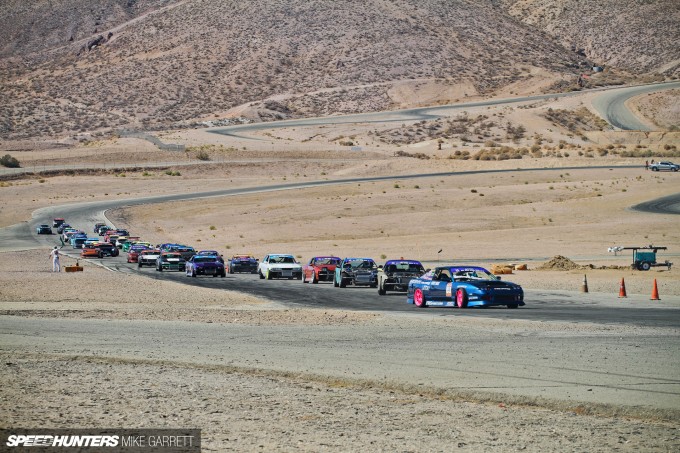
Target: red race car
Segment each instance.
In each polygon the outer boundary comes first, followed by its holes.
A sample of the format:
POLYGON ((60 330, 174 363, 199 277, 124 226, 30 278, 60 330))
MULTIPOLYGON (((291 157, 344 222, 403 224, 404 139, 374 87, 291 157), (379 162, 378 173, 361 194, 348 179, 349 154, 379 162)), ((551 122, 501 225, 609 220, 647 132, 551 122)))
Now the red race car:
POLYGON ((302 279, 303 283, 307 283, 309 281, 314 284, 318 283, 320 281, 333 281, 336 266, 340 264, 341 258, 333 256, 319 256, 311 259, 307 265, 303 266, 302 271, 302 279))

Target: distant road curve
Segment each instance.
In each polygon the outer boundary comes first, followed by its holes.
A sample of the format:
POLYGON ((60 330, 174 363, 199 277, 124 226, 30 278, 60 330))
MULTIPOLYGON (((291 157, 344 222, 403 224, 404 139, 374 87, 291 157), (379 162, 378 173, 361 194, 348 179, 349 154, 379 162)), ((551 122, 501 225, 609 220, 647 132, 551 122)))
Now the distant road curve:
MULTIPOLYGON (((481 170, 369 177, 314 181, 218 190, 213 191, 165 195, 130 199, 117 199, 92 202, 85 202, 45 207, 34 211, 31 220, 0 229, 0 252, 14 250, 25 250, 44 247, 53 243, 52 238, 39 237, 33 234, 36 226, 55 216, 64 217, 72 220, 77 224, 92 224, 99 221, 106 221, 105 211, 122 207, 144 205, 177 201, 216 197, 230 196, 286 190, 291 190, 314 187, 379 181, 404 180, 433 177, 444 177, 479 174, 488 174, 518 172, 531 172, 548 171, 553 172, 584 169, 590 170, 620 168, 636 168, 632 165, 618 165, 616 166, 581 166, 493 170, 481 170)), ((680 194, 675 195, 680 199, 680 194)))
POLYGON ((680 215, 680 193, 642 203, 631 207, 630 209, 638 211, 660 214, 671 214, 680 215))
POLYGON ((680 82, 674 82, 662 84, 630 87, 620 90, 614 90, 603 93, 594 99, 592 105, 602 118, 615 127, 622 130, 639 131, 649 131, 653 130, 643 123, 634 113, 629 110, 625 104, 630 98, 643 94, 664 90, 680 88, 680 82))
POLYGON ((680 88, 680 82, 666 82, 647 85, 628 87, 608 87, 589 90, 500 99, 494 99, 475 102, 378 112, 301 119, 237 125, 207 130, 207 132, 246 139, 260 140, 260 138, 242 135, 253 132, 281 128, 323 125, 382 123, 395 122, 431 120, 440 118, 448 112, 459 111, 475 107, 494 106, 544 100, 554 98, 573 96, 585 93, 603 91, 607 93, 598 97, 596 110, 601 113, 602 117, 616 127, 623 129, 637 130, 637 126, 646 127, 625 107, 625 101, 634 96, 645 93, 676 88, 680 88))

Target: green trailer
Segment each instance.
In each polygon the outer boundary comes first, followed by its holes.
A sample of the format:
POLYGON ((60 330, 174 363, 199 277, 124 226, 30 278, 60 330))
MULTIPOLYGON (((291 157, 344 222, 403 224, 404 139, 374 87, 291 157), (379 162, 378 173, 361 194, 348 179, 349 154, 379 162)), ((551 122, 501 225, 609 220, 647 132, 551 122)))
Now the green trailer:
POLYGON ((638 247, 618 247, 619 250, 633 250, 633 261, 631 265, 631 269, 637 269, 643 271, 647 271, 654 267, 667 267, 670 271, 672 263, 667 260, 663 262, 657 262, 657 252, 660 250, 667 250, 667 247, 648 245, 650 246, 638 247))

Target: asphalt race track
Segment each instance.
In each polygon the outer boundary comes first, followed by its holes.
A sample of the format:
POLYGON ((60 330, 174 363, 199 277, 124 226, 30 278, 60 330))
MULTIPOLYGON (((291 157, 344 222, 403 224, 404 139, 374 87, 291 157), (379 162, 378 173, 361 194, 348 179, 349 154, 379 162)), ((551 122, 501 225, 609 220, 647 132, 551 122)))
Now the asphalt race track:
MULTIPOLYGON (((127 264, 123 255, 116 258, 105 258, 100 261, 108 267, 124 272, 142 273, 150 278, 171 279, 182 283, 219 289, 229 289, 265 298, 295 307, 335 308, 339 309, 423 313, 433 316, 470 316, 551 321, 588 322, 666 327, 680 327, 680 310, 646 306, 641 308, 631 307, 613 309, 598 303, 597 295, 552 291, 528 291, 525 296, 526 306, 516 310, 501 308, 458 310, 448 308, 432 308, 420 309, 406 303, 404 293, 379 296, 376 289, 358 287, 336 288, 331 283, 305 284, 298 280, 262 281, 257 275, 243 274, 229 275, 224 278, 200 277, 196 278, 186 277, 184 273, 168 272, 161 273, 149 268, 138 270, 136 264, 127 264)), ((57 216, 64 217, 73 225, 88 232, 96 221, 105 221, 105 211, 116 207, 220 196, 235 196, 239 194, 279 190, 288 190, 316 185, 371 181, 378 179, 402 179, 434 176, 428 174, 361 179, 356 179, 259 187, 145 198, 76 204, 41 209, 34 213, 32 221, 0 230, 0 242, 5 250, 32 248, 42 243, 47 248, 55 243, 56 236, 38 236, 35 232, 35 226, 57 216), (5 246, 13 243, 11 249, 5 246)), ((680 193, 647 203, 647 210, 678 213, 677 208, 680 204, 680 193)), ((550 169, 514 170, 508 171, 563 171, 569 168, 552 168, 550 169)), ((78 251, 65 248, 65 252, 77 255, 78 251)), ((435 176, 453 176, 458 173, 446 173, 435 176)))

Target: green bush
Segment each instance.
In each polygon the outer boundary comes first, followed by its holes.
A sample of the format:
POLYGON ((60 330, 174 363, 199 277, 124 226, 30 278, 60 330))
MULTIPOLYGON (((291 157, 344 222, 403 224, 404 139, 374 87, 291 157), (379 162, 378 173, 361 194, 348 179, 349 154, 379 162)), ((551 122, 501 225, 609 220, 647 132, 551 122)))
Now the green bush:
POLYGON ((0 164, 3 166, 11 168, 19 168, 20 164, 18 160, 10 155, 8 153, 1 158, 0 159, 0 164))

